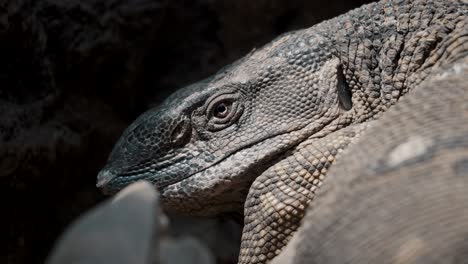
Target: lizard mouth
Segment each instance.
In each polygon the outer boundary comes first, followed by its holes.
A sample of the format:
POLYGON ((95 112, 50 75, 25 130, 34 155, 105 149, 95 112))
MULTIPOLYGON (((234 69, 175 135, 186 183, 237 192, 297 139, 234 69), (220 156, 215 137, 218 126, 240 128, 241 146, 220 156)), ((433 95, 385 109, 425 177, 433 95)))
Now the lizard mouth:
POLYGON ((193 215, 215 215, 220 212, 242 210, 245 199, 255 179, 274 164, 288 156, 288 153, 306 139, 316 136, 317 138, 324 137, 320 131, 333 121, 333 118, 327 122, 322 123, 324 126, 309 127, 310 130, 299 129, 279 134, 273 137, 270 137, 235 152, 209 167, 175 183, 164 187, 161 191, 161 200, 166 210, 172 211, 178 213, 187 213, 193 215))
MULTIPOLYGON (((168 187, 181 182, 189 178, 202 174, 206 171, 215 168, 238 153, 244 152, 254 148, 269 140, 291 133, 291 131, 290 131, 268 136, 246 145, 241 148, 232 151, 223 157, 200 169, 194 172, 184 175, 180 173, 175 174, 174 180, 162 184, 154 180, 161 176, 158 172, 144 171, 144 172, 132 175, 120 175, 111 171, 111 170, 104 169, 100 171, 97 177, 97 181, 96 186, 101 189, 104 194, 110 195, 114 194, 124 187, 134 182, 141 180, 147 180, 153 184, 162 194, 168 187)), ((173 164, 177 164, 176 160, 173 164)), ((170 167, 169 165, 164 167, 170 167)))
POLYGON ((255 179, 280 159, 284 158, 285 153, 289 150, 297 146, 302 140, 298 139, 290 142, 291 144, 276 148, 268 148, 274 146, 279 146, 282 138, 288 136, 287 132, 274 137, 270 137, 266 139, 239 150, 216 163, 175 183, 165 186, 160 189, 161 201, 165 209, 171 212, 202 216, 217 215, 221 212, 241 211, 249 190, 255 179))

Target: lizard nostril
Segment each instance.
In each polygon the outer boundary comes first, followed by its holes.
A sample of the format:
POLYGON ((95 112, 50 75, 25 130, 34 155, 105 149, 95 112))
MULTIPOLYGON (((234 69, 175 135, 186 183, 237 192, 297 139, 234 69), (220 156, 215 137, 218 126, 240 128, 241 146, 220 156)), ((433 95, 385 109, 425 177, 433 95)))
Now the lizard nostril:
POLYGON ((178 146, 179 147, 185 145, 190 139, 191 131, 191 127, 189 119, 185 118, 179 122, 176 126, 172 132, 171 137, 171 141, 174 146, 178 146))
POLYGON ((99 188, 104 188, 110 181, 116 177, 116 175, 107 170, 103 170, 98 174, 97 179, 97 181, 96 186, 99 188))

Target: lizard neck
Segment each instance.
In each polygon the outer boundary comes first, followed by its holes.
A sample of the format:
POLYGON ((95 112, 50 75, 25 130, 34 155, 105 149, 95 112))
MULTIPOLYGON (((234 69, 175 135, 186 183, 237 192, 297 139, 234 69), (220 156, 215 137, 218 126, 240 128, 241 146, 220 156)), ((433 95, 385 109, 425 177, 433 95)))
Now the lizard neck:
POLYGON ((378 3, 365 6, 359 12, 353 11, 346 17, 339 17, 326 23, 325 28, 332 26, 339 29, 332 34, 323 31, 332 44, 332 54, 339 58, 342 64, 343 73, 352 95, 353 104, 360 113, 353 115, 358 122, 367 120, 382 112, 395 103, 412 88, 416 88, 433 72, 465 56, 468 52, 466 45, 468 38, 468 32, 466 22, 460 13, 463 8, 455 3, 451 3, 442 1, 425 5, 420 3, 430 1, 409 1, 401 5, 391 5, 377 8, 378 3))

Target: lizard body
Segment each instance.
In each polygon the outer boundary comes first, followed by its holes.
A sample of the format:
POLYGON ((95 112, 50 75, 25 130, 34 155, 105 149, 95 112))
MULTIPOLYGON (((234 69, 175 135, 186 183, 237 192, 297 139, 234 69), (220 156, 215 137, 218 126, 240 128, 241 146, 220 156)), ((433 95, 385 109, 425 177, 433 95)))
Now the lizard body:
POLYGON ((468 251, 468 209, 468 113, 468 57, 431 77, 431 81, 404 98, 371 126, 357 143, 350 147, 331 169, 326 182, 308 211, 296 235, 273 263, 452 263, 465 263, 468 251))

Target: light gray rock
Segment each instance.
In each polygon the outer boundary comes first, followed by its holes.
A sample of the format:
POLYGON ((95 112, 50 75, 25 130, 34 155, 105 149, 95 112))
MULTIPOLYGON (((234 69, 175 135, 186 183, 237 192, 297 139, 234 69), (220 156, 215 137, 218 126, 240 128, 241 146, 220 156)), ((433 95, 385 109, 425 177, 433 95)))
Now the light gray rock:
POLYGON ((154 258, 156 253, 153 248, 162 229, 165 225, 165 218, 158 205, 158 195, 152 186, 146 182, 138 182, 121 191, 116 197, 99 205, 90 211, 86 213, 72 224, 59 239, 46 263, 51 264, 80 263, 86 264, 109 263, 121 264, 128 263, 149 263, 150 259, 154 258))

